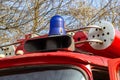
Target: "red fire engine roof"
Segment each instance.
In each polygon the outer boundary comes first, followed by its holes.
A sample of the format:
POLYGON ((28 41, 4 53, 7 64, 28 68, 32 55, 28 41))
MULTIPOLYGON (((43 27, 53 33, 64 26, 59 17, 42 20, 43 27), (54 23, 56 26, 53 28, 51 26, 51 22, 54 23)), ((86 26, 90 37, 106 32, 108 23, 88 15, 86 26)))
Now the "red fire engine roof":
POLYGON ((11 67, 19 66, 28 65, 35 64, 48 63, 52 61, 52 62, 56 63, 60 63, 62 61, 63 63, 63 60, 65 64, 66 61, 76 62, 86 64, 88 64, 102 66, 107 67, 108 65, 107 61, 108 61, 109 58, 108 58, 97 56, 82 54, 76 52, 60 51, 57 51, 53 52, 44 52, 38 53, 26 54, 17 56, 2 58, 0 60, 0 64, 1 64, 0 68, 11 67))

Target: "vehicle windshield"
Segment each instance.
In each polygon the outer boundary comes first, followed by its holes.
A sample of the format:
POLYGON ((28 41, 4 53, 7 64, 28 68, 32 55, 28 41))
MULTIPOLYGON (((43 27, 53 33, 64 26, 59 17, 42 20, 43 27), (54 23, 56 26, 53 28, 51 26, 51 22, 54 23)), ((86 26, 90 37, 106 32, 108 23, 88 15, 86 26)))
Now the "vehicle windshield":
POLYGON ((32 68, 34 67, 30 68, 27 68, 26 69, 24 68, 18 69, 14 70, 16 69, 8 70, 4 70, 0 71, 0 80, 87 80, 84 73, 79 69, 66 67, 58 67, 57 69, 57 65, 56 67, 50 67, 52 68, 48 67, 44 68, 42 67, 32 68))

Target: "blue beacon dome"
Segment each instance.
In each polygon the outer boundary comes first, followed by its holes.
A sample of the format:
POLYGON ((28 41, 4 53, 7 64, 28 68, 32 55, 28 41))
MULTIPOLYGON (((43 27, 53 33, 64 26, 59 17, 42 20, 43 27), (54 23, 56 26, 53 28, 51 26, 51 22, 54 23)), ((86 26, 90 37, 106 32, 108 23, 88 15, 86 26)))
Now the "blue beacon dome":
POLYGON ((50 21, 50 26, 49 35, 66 35, 66 32, 64 26, 64 20, 61 16, 57 15, 56 15, 52 17, 50 21))

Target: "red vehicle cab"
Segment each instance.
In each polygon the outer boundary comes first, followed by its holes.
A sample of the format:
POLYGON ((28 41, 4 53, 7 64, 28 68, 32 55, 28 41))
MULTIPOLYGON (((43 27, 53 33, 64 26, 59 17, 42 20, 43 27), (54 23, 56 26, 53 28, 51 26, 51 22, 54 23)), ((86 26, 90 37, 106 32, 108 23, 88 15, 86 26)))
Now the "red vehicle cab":
POLYGON ((97 56, 93 56, 82 54, 80 54, 76 52, 58 51, 54 51, 56 52, 44 52, 38 53, 26 54, 12 57, 4 58, 0 59, 0 65, 1 63, 0 70, 0 80, 7 80, 5 79, 14 80, 36 80, 34 79, 41 80, 77 80, 105 80, 109 80, 109 76, 107 68, 107 62, 108 58, 101 57, 97 56))

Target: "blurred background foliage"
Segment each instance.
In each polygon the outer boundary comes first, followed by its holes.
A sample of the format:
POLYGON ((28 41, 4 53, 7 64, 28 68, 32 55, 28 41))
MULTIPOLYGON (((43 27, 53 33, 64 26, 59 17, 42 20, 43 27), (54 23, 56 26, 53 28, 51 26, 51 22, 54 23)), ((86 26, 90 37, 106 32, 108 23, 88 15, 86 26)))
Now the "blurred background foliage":
POLYGON ((105 20, 109 21, 113 24, 116 29, 119 29, 120 27, 120 0, 0 0, 0 44, 2 44, 8 42, 13 43, 11 42, 16 42, 17 39, 19 39, 23 38, 25 34, 34 33, 36 33, 40 35, 48 33, 49 27, 49 22, 51 17, 57 14, 61 15, 65 20, 65 26, 66 30, 80 28, 94 23, 101 20, 105 20))

